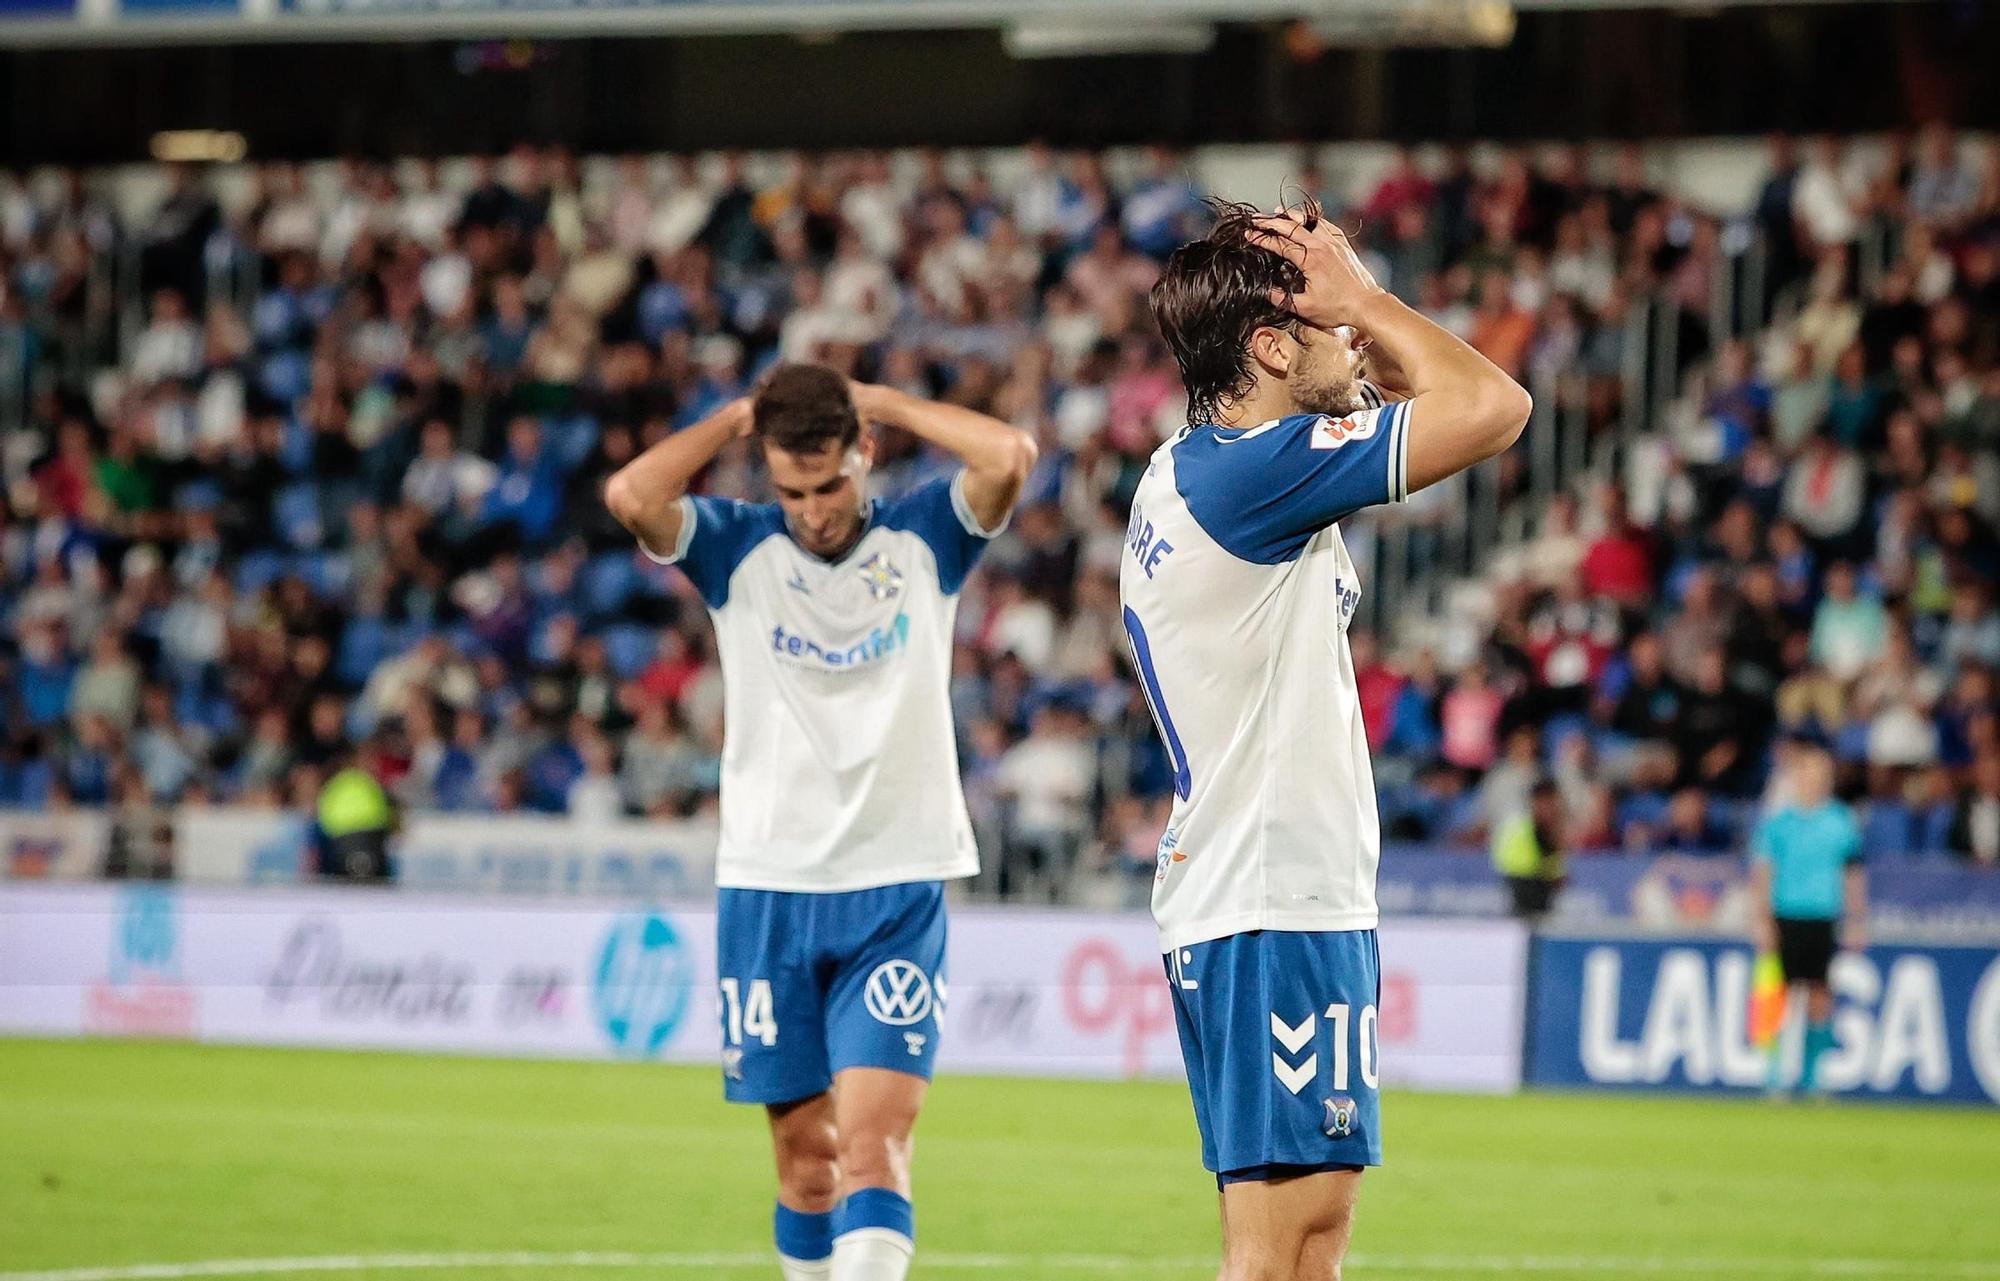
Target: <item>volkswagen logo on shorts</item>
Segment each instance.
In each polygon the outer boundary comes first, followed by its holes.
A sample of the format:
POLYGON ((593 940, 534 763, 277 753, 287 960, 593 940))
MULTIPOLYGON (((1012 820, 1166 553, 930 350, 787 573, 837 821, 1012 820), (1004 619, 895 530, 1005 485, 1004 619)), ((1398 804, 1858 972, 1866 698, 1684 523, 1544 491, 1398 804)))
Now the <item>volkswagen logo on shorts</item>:
POLYGON ((592 1000, 601 1027, 617 1052, 625 1057, 650 1058, 659 1053, 685 1014, 692 987, 690 956, 669 919, 656 913, 631 913, 616 918, 607 933, 595 973, 592 1000))
POLYGON ((909 1026, 923 1021, 931 1012, 933 1001, 930 981, 920 967, 906 960, 896 959, 880 964, 868 978, 864 992, 865 1003, 869 1013, 880 1022, 893 1026, 909 1026))

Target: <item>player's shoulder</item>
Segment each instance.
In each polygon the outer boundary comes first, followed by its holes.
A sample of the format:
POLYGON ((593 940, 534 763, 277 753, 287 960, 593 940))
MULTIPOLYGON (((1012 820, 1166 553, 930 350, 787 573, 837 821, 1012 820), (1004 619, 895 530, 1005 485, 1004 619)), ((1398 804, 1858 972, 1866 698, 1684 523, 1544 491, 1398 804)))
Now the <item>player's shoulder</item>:
POLYGON ((786 534, 786 523, 780 506, 774 502, 757 503, 741 499, 703 495, 690 497, 688 501, 694 517, 694 534, 723 545, 722 550, 736 553, 739 558, 767 539, 786 534))
POLYGON ((777 502, 757 502, 740 498, 709 494, 692 494, 686 498, 701 515, 733 521, 775 521, 782 525, 782 512, 777 502))
POLYGON ((699 589, 710 608, 721 608, 730 598, 730 583, 758 547, 774 538, 785 538, 786 528, 781 509, 774 503, 753 503, 739 499, 708 496, 690 496, 684 499, 684 514, 679 540, 670 557, 660 558, 679 565, 699 589))
POLYGON ((944 516, 952 515, 952 494, 956 475, 937 476, 892 496, 875 500, 872 519, 875 525, 885 529, 923 534, 930 531, 944 516))
POLYGON ((1210 425, 1192 426, 1168 445, 1173 453, 1178 477, 1194 481, 1252 476, 1277 458, 1292 453, 1333 453, 1352 443, 1369 440, 1392 429, 1399 411, 1394 405, 1378 404, 1343 414, 1304 413, 1277 418, 1249 427, 1233 428, 1210 425))
POLYGON ((965 494, 963 468, 946 475, 930 479, 894 497, 876 500, 871 517, 872 527, 927 548, 935 564, 938 582, 947 595, 955 594, 989 542, 1007 527, 1005 517, 995 528, 984 528, 965 494))

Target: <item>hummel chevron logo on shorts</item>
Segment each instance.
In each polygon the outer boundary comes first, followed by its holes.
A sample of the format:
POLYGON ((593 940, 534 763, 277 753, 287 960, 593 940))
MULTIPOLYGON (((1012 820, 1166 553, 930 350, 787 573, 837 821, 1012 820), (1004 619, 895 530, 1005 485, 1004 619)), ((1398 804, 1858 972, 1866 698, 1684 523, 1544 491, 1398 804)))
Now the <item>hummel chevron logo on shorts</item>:
MULTIPOLYGON (((1306 1019, 1295 1027, 1288 1024, 1273 1011, 1271 1018, 1272 1035, 1289 1055, 1295 1055, 1311 1042, 1317 1027, 1317 1016, 1309 1013, 1306 1019)), ((1274 1051, 1272 1058, 1273 1071, 1279 1082, 1296 1096, 1313 1077, 1317 1069, 1317 1053, 1313 1053, 1296 1066, 1290 1065, 1285 1057, 1274 1051)))

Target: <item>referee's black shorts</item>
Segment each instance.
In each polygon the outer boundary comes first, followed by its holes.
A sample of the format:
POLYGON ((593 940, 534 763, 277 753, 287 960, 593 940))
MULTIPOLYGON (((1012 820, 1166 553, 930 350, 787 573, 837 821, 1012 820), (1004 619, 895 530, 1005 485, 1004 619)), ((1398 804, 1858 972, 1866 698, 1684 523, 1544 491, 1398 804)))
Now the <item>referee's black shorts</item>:
POLYGON ((1780 959, 1786 981, 1824 984, 1837 949, 1837 922, 1833 920, 1779 917, 1775 921, 1780 959))

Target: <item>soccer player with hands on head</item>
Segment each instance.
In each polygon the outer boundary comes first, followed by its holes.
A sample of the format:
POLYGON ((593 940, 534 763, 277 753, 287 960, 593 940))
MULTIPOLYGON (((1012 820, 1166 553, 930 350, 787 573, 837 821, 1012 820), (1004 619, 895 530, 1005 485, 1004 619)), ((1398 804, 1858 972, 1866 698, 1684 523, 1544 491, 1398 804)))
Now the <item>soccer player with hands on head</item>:
POLYGON ((1159 847, 1153 903, 1206 1164, 1220 1187, 1225 1281, 1329 1281, 1341 1272, 1362 1168, 1380 1163, 1377 912, 1378 814, 1347 631, 1362 589, 1336 523, 1360 508, 1395 501, 1504 451, 1517 439, 1531 411, 1528 394, 1480 354, 1379 287, 1343 233, 1310 204, 1274 215, 1220 202, 1212 230, 1174 252, 1150 297, 1154 315, 1179 364, 1191 421, 1155 452, 1137 489, 1121 565, 1121 600, 1132 660, 1171 760, 1176 797, 1159 847))
POLYGON ((718 865, 718 999, 726 1098, 766 1107, 779 1177, 773 1233, 785 1281, 903 1281, 915 1247, 910 1167, 913 1129, 933 1070, 946 994, 944 881, 977 873, 977 854, 960 783, 948 691, 953 630, 960 588, 989 540, 1003 529, 1037 456, 1031 436, 976 412, 849 380, 818 365, 782 365, 755 392, 656 444, 609 479, 605 502, 654 560, 679 566, 699 592, 713 619, 723 672, 725 723, 718 865), (897 426, 959 458, 957 472, 888 501, 867 495, 875 444, 868 422, 897 426), (756 437, 778 500, 764 505, 688 494, 696 476, 734 439, 756 437))

